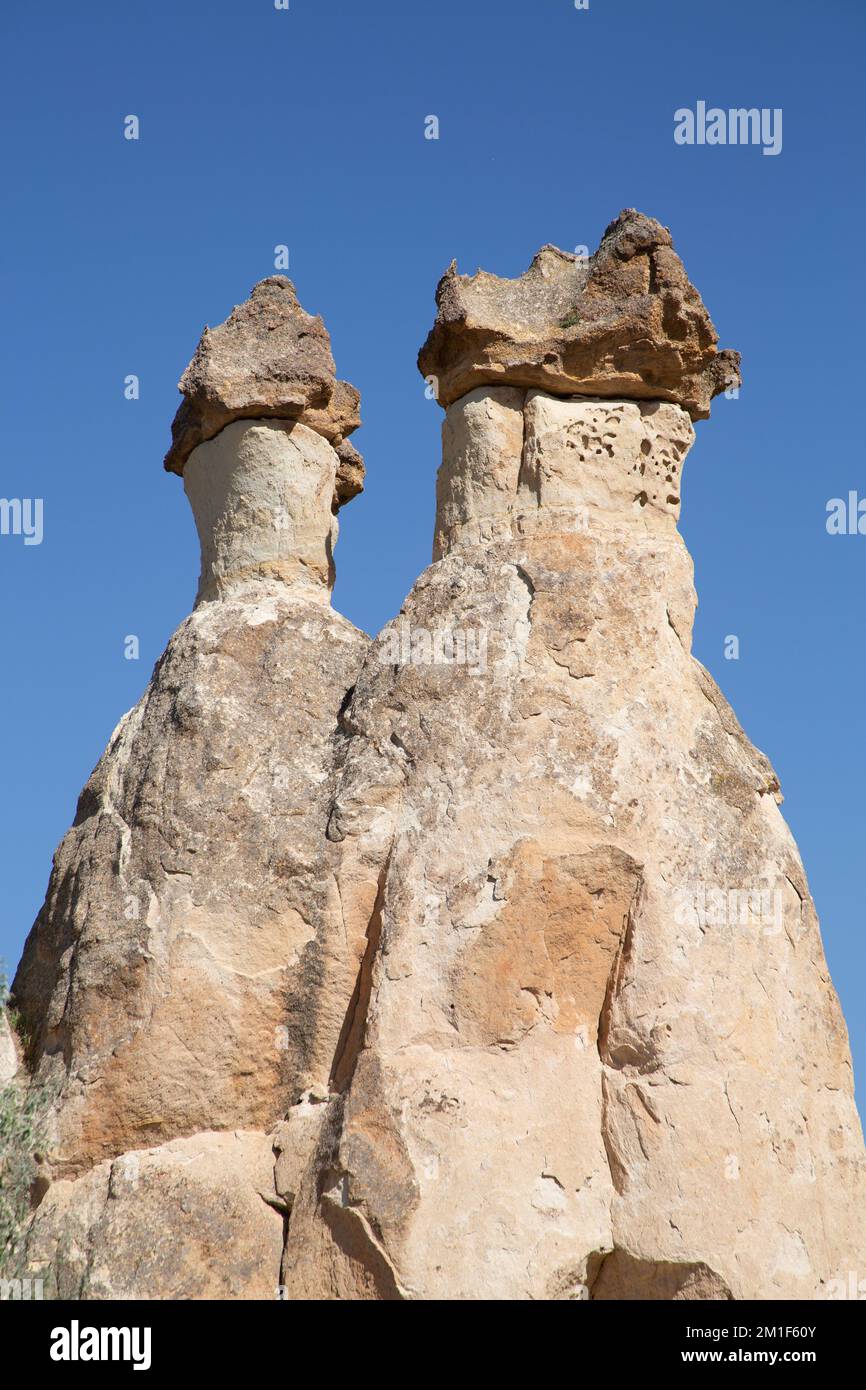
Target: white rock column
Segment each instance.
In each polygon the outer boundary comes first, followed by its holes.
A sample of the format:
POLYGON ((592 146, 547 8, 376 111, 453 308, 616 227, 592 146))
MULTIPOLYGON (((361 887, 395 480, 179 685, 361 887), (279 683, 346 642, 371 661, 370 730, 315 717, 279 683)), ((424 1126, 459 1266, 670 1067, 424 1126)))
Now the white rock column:
POLYGON ((482 387, 468 393, 446 410, 442 434, 442 461, 437 478, 437 509, 432 559, 438 560, 457 545, 486 544, 512 536, 512 518, 519 485, 524 436, 523 410, 526 391, 512 387, 482 387))
POLYGON ((333 552, 338 532, 337 518, 331 511, 338 457, 324 438, 306 426, 278 420, 237 420, 193 451, 184 469, 184 487, 194 513, 201 546, 201 572, 196 603, 238 594, 261 582, 297 587, 307 599, 328 603, 334 579, 333 552))
POLYGON ((539 533, 592 531, 598 534, 629 524, 662 535, 673 534, 679 516, 682 466, 695 437, 688 414, 675 404, 581 397, 559 398, 536 389, 524 391, 511 387, 480 387, 449 406, 443 427, 443 459, 438 476, 434 560, 459 546, 484 545, 539 533))

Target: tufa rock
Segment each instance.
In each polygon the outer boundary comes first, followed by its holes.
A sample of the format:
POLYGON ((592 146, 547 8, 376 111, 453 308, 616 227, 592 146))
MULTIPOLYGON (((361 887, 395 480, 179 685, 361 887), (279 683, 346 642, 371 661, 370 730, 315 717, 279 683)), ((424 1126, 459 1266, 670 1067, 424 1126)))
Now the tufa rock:
POLYGON ((439 403, 446 407, 479 385, 535 387, 557 394, 667 401, 680 405, 693 420, 708 417, 712 397, 740 381, 738 352, 717 350, 717 333, 673 246, 670 232, 656 221, 628 208, 606 229, 597 252, 587 260, 549 246, 542 247, 523 276, 511 281, 479 270, 474 276, 460 276, 453 262, 437 288, 438 317, 418 357, 421 374, 436 381, 439 403))
MULTIPOLYGON (((359 466, 347 442, 325 438, 315 384, 322 338, 300 349, 296 416, 233 417, 190 452, 183 471, 203 550, 198 600, 86 786, 13 986, 34 1077, 60 1089, 27 1248, 28 1270, 64 1297, 261 1297, 280 1284, 290 1299, 817 1299, 866 1260, 866 1163, 845 1032, 803 866, 780 810, 779 782, 692 651, 693 566, 678 529, 684 465, 699 416, 733 367, 659 225, 630 212, 614 223, 589 267, 546 248, 519 282, 447 276, 422 369, 439 368, 446 408, 432 563, 374 644, 330 609, 337 505, 359 466)), ((228 363, 267 373, 258 332, 268 316, 244 306, 228 363)), ((256 385, 256 399, 287 400, 286 376, 256 385)), ((261 294, 296 315, 283 282, 261 294)))
POLYGON ((333 554, 339 530, 334 504, 340 461, 336 452, 318 433, 301 424, 272 420, 240 420, 231 423, 212 440, 196 448, 184 471, 184 487, 194 513, 201 543, 201 571, 197 601, 241 591, 251 582, 268 581, 291 586, 295 593, 304 592, 307 601, 327 603, 334 580, 333 554))
POLYGON ((326 837, 338 751, 340 709, 361 665, 368 640, 326 604, 263 578, 249 582, 246 592, 200 604, 174 634, 140 703, 123 719, 81 796, 74 824, 57 851, 45 903, 27 941, 14 986, 14 1001, 27 1027, 34 1079, 60 1089, 50 1164, 56 1175, 73 1175, 104 1159, 207 1129, 269 1129, 305 1088, 325 1012, 332 1010, 335 1045, 364 943, 364 928, 337 933, 331 846, 326 837), (318 980, 312 998, 304 982, 318 980))
MULTIPOLYGON (((236 307, 226 321, 212 330, 206 326, 193 358, 178 384, 184 398, 172 426, 172 445, 165 459, 165 469, 182 475, 193 449, 214 437, 230 423, 239 419, 272 418, 302 422, 337 448, 360 424, 359 393, 351 384, 336 379, 329 336, 322 320, 303 311, 291 279, 276 274, 255 285, 248 300, 236 307)), ((334 498, 335 509, 363 489, 363 463, 355 450, 340 466, 334 498)))
MULTIPOLYGON (((352 890, 336 905, 334 860, 339 851, 326 834, 342 742, 341 711, 362 663, 369 639, 330 607, 337 525, 331 504, 340 492, 340 467, 362 472, 358 455, 339 455, 320 433, 297 420, 240 418, 191 450, 183 471, 202 545, 197 607, 174 633, 138 706, 123 718, 81 796, 74 823, 57 852, 44 906, 28 938, 12 992, 29 1040, 29 1061, 35 1080, 58 1088, 47 1176, 71 1178, 124 1153, 206 1131, 267 1130, 328 1071, 364 948, 368 889, 361 885, 362 916, 353 926, 352 890)), ((327 337, 312 319, 308 380, 327 337)), ((292 288, 279 283, 257 299, 295 305, 292 288)), ((276 403, 282 388, 263 380, 259 395, 276 403)), ((205 363, 229 362, 206 351, 205 363)), ((251 348, 249 370, 262 361, 251 348)))
POLYGON ((438 556, 370 650, 344 717, 350 737, 328 828, 343 850, 337 880, 357 862, 380 875, 350 1027, 342 1034, 318 1141, 302 1173, 286 1164, 293 1198, 282 1278, 291 1299, 816 1299, 866 1257, 866 1164, 844 1021, 826 968, 815 911, 797 849, 779 810, 779 784, 767 759, 751 745, 714 681, 690 653, 695 599, 691 561, 678 529, 683 465, 695 435, 687 411, 672 402, 562 398, 509 386, 475 388, 447 410, 436 531, 438 556), (428 637, 452 634, 438 658, 428 637))
POLYGON ((98 1165, 76 1180, 52 1183, 29 1229, 25 1254, 27 1277, 43 1280, 45 1298, 67 1300, 169 1299, 174 1300, 273 1300, 277 1294, 284 1222, 273 1185, 272 1142, 262 1134, 241 1130, 233 1133, 203 1133, 147 1150, 130 1152, 98 1165))
POLYGON ((361 455, 348 439, 344 439, 336 447, 338 462, 336 473, 333 509, 335 512, 362 491, 365 473, 364 462, 361 455))

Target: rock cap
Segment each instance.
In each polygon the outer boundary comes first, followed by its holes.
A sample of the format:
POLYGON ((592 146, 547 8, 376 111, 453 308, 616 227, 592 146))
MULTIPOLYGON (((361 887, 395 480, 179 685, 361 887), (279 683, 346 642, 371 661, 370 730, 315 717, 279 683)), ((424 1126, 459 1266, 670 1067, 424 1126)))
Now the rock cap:
POLYGON ((299 421, 323 436, 341 456, 335 492, 335 509, 363 489, 363 461, 355 449, 342 449, 347 436, 360 426, 360 393, 350 383, 337 380, 329 336, 321 317, 308 314, 301 306, 292 280, 277 274, 257 283, 246 301, 235 307, 225 322, 214 328, 205 327, 193 357, 178 385, 184 397, 172 425, 172 445, 165 459, 165 468, 182 476, 190 454, 200 444, 215 437, 226 425, 238 419, 275 418, 299 421))
POLYGON ((539 250, 526 273, 515 279, 501 278, 480 269, 474 276, 460 276, 453 261, 437 287, 438 316, 417 360, 423 376, 436 378, 438 401, 445 407, 480 385, 536 387, 553 394, 662 400, 679 404, 694 420, 709 417, 711 398, 740 381, 738 352, 717 349, 718 334, 673 245, 669 229, 633 209, 626 209, 608 226, 594 255, 586 259, 546 244, 539 250))

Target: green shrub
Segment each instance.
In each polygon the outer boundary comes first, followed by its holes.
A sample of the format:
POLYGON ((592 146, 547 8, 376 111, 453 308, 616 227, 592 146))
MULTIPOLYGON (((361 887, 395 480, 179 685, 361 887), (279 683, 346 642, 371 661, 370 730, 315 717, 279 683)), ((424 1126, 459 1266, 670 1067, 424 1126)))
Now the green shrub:
MULTIPOLYGON (((26 1086, 17 1080, 0 1087, 0 1277, 17 1278, 22 1240, 30 1212, 30 1193, 37 1169, 36 1156, 44 1146, 50 1098, 45 1088, 40 1086, 26 1086)), ((0 1013, 8 1018, 7 1000, 8 992, 5 974, 0 969, 0 1013)))

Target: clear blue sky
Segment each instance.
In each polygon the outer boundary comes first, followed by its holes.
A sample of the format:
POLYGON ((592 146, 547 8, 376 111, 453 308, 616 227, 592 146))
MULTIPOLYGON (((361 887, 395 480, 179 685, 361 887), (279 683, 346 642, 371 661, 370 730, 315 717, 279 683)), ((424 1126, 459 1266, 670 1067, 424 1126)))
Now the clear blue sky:
POLYGON ((363 629, 378 631, 429 560, 440 409, 425 398, 414 356, 432 321, 434 284, 449 261, 514 276, 543 242, 594 248, 607 221, 631 205, 667 223, 726 345, 742 350, 745 386, 738 401, 718 400, 686 464, 683 531, 695 558, 700 601, 695 650, 724 688, 751 738, 773 759, 818 905, 830 966, 848 1018, 862 1090, 866 1073, 866 953, 863 942, 864 851, 863 596, 866 536, 828 537, 826 501, 866 487, 860 407, 863 374, 864 28, 863 0, 725 0, 593 0, 583 13, 569 0, 330 0, 296 0, 282 13, 268 0, 149 0, 148 4, 4 0, 0 32, 3 155, 0 497, 44 498, 44 543, 0 536, 3 654, 0 724, 3 775, 1 956, 14 967, 80 789, 120 715, 137 700, 169 635, 191 606, 198 567, 194 530, 179 480, 161 471, 180 377, 205 322, 218 323, 273 266, 273 246, 286 242, 302 304, 326 318, 339 371, 362 389, 368 488, 343 514, 335 604, 363 629), (783 109, 783 152, 767 158, 757 146, 676 146, 673 112, 697 104, 783 109), (124 401, 123 378, 140 375, 141 400, 124 401), (141 140, 123 140, 125 115, 140 116, 141 140), (124 660, 125 635, 140 636, 141 660, 124 660), (424 116, 440 117, 439 142, 424 140, 424 116), (740 661, 724 660, 723 639, 740 636, 740 661))

